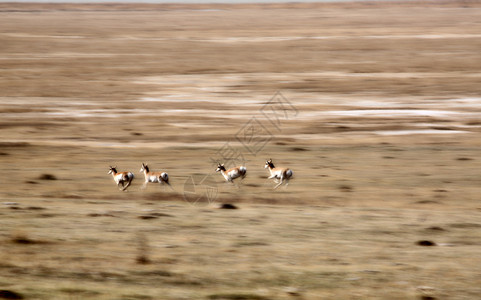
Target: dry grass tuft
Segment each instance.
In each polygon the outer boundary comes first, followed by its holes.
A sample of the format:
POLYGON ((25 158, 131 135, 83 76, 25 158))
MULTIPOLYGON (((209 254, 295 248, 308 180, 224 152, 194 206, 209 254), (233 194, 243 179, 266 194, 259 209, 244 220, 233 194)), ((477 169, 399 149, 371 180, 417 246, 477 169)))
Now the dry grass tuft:
POLYGON ((141 264, 143 265, 152 263, 152 262, 150 258, 150 249, 149 242, 147 236, 143 233, 138 233, 136 238, 137 240, 137 252, 136 263, 141 264))
POLYGON ((55 175, 51 174, 42 174, 37 178, 40 180, 51 180, 49 181, 57 180, 57 177, 55 175))
POLYGON ((20 293, 9 290, 0 290, 0 299, 24 299, 24 298, 20 293))
POLYGON ((268 298, 264 296, 253 294, 244 294, 238 293, 240 294, 231 293, 233 294, 213 294, 208 296, 208 299, 217 300, 269 300, 272 298, 268 298))
POLYGON ((238 209, 238 207, 232 204, 228 203, 224 203, 222 204, 217 208, 222 209, 238 209))
POLYGON ((16 237, 11 239, 11 242, 18 244, 37 244, 40 242, 23 237, 16 237))
POLYGON ((28 245, 31 244, 44 244, 47 242, 43 241, 37 240, 30 238, 26 232, 22 231, 17 231, 11 234, 10 241, 11 243, 28 245))
POLYGON ((416 244, 420 246, 434 246, 438 245, 434 242, 429 240, 420 240, 422 241, 418 241, 416 244))

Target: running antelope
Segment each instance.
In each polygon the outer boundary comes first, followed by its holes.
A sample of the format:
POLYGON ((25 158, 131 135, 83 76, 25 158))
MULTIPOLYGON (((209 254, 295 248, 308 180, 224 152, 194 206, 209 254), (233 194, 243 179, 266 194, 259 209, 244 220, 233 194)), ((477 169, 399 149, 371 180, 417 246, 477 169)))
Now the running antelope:
POLYGON ((169 182, 169 177, 167 173, 165 172, 150 172, 149 167, 145 164, 143 162, 140 171, 140 173, 144 173, 145 179, 145 181, 142 187, 142 189, 146 189, 148 182, 164 184, 165 182, 172 190, 172 188, 169 182))
POLYGON ((226 169, 223 164, 218 163, 218 165, 216 169, 216 172, 221 172, 227 182, 229 182, 233 183, 233 180, 240 177, 243 179, 245 178, 247 172, 246 167, 242 166, 236 167, 226 170, 226 169))
POLYGON ((134 178, 134 174, 130 172, 117 172, 116 167, 114 167, 110 166, 110 170, 109 170, 108 174, 112 174, 113 178, 117 185, 120 190, 124 191, 130 186, 132 181, 134 178))
POLYGON ((268 167, 271 176, 267 178, 270 179, 274 179, 275 182, 278 183, 274 188, 275 189, 281 185, 284 181, 285 180, 287 186, 289 182, 289 180, 293 175, 293 173, 291 169, 285 168, 275 167, 272 161, 272 159, 270 159, 266 161, 265 168, 267 169, 268 167), (276 180, 279 179, 279 182, 276 180))

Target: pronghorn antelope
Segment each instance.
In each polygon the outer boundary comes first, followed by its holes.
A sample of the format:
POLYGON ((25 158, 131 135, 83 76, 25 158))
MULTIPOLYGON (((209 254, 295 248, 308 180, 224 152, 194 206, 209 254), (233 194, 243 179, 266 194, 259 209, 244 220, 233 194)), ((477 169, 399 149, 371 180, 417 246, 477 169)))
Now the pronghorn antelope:
POLYGON ((117 185, 120 190, 124 191, 129 187, 131 183, 134 178, 134 174, 130 172, 117 172, 116 167, 114 167, 110 166, 110 170, 109 170, 108 174, 112 174, 113 178, 117 185))
POLYGON ((274 179, 277 184, 277 179, 280 179, 279 180, 278 184, 273 188, 275 189, 281 185, 284 181, 285 179, 286 183, 286 187, 288 185, 289 181, 289 180, 293 175, 293 173, 291 169, 285 168, 275 167, 272 161, 272 159, 270 159, 266 161, 265 168, 267 169, 268 167, 271 176, 267 178, 270 179, 274 178, 274 179))
POLYGON ((148 183, 150 182, 157 183, 157 182, 161 184, 166 183, 172 190, 172 188, 169 182, 169 177, 167 173, 165 172, 150 172, 149 167, 145 164, 143 162, 140 171, 140 173, 144 173, 145 179, 142 189, 146 188, 148 183))
POLYGON ((218 163, 218 165, 216 169, 216 172, 221 172, 227 182, 229 182, 233 183, 233 180, 240 177, 243 179, 245 178, 247 172, 246 167, 242 166, 236 167, 226 170, 223 164, 218 163))

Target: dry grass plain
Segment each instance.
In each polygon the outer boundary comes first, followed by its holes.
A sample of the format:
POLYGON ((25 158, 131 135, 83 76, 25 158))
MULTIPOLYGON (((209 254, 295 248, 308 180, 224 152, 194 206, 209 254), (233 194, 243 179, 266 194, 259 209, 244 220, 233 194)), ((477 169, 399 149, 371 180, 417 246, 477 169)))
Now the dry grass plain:
POLYGON ((0 298, 12 290, 27 299, 475 299, 481 295, 481 182, 480 175, 481 117, 481 3, 476 1, 407 3, 244 5, 82 5, 0 4, 0 233, 0 298), (231 159, 245 161, 249 175, 238 188, 224 183, 220 175, 213 172, 217 162, 231 159), (273 190, 263 166, 267 157, 294 170, 294 178, 288 188, 273 190), (144 178, 138 171, 142 162, 169 172, 174 192, 152 184, 144 191, 139 190, 144 178), (109 164, 135 173, 136 178, 127 192, 120 192, 107 172, 109 164), (238 210, 216 209, 219 203, 236 203, 238 210), (436 246, 420 246, 418 241, 433 241, 436 246))

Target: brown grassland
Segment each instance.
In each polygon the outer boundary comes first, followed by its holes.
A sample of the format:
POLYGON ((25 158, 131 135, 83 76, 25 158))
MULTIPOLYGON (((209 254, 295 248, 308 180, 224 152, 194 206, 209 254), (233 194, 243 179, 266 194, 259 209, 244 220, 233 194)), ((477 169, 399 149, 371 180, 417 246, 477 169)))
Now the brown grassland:
POLYGON ((277 4, 270 5, 0 4, 0 297, 22 297, 26 299, 477 299, 481 294, 481 83, 481 1, 417 1, 393 3, 277 4), (274 190, 263 163, 269 158, 295 171, 289 186, 274 190), (230 166, 242 160, 249 174, 238 186, 225 183, 221 175, 213 172, 218 161, 230 166), (139 171, 142 162, 169 173, 174 191, 152 183, 142 191, 143 176, 139 171), (136 174, 128 191, 120 192, 108 172, 109 164, 136 174), (239 209, 217 209, 220 203, 234 203, 239 209))

